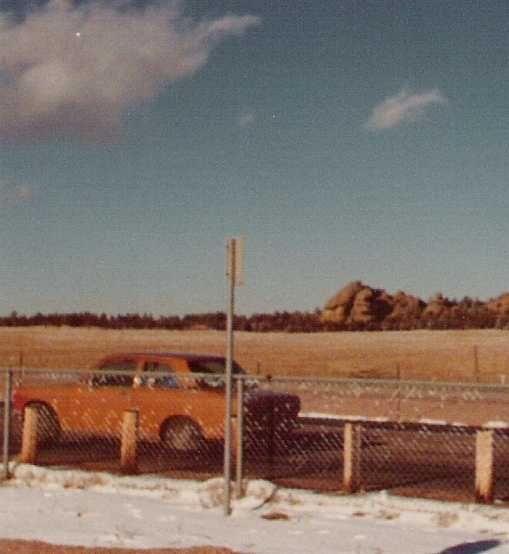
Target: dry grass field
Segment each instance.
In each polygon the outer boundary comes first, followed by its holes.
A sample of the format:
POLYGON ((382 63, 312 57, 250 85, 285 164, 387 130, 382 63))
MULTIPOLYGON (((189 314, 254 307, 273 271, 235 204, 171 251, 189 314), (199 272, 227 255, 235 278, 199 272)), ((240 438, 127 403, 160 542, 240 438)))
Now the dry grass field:
MULTIPOLYGON (((509 332, 497 330, 476 330, 472 331, 427 331, 299 334, 271 333, 237 333, 235 347, 237 360, 251 373, 279 375, 337 377, 420 379, 424 380, 493 383, 509 383, 509 332)), ((225 334, 217 331, 112 330, 44 327, 0 328, 0 367, 14 367, 60 369, 91 368, 103 355, 124 351, 183 351, 223 354, 225 350, 225 334)))

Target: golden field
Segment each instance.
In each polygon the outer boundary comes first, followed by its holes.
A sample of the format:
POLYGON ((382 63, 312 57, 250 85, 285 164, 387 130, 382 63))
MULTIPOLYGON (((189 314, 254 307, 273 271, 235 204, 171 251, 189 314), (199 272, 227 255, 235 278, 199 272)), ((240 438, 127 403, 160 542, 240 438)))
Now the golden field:
MULTIPOLYGON (((251 373, 300 376, 390 378, 468 382, 477 381, 485 383, 509 383, 509 332, 498 330, 454 331, 426 331, 298 334, 274 333, 235 333, 235 358, 251 373)), ((225 354, 225 333, 217 331, 106 330, 93 328, 41 327, 0 328, 0 367, 15 367, 57 369, 70 369, 91 368, 103 356, 110 353, 126 351, 181 351, 225 354)))

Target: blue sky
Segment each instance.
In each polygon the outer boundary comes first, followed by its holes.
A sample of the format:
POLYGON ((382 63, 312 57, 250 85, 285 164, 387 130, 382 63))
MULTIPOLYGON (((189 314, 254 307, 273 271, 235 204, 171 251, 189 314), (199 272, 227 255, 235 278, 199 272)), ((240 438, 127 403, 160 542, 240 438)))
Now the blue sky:
POLYGON ((144 3, 110 2, 23 2, 0 0, 0 10, 5 14, 0 31, 0 313, 86 310, 112 313, 132 311, 173 314, 225 309, 224 246, 226 236, 246 235, 246 285, 238 290, 238 311, 311 310, 321 305, 341 287, 354 278, 395 293, 398 288, 426 299, 439 291, 450 297, 472 296, 487 299, 508 289, 509 188, 509 2, 448 1, 322 0, 318 3, 233 0, 144 3))

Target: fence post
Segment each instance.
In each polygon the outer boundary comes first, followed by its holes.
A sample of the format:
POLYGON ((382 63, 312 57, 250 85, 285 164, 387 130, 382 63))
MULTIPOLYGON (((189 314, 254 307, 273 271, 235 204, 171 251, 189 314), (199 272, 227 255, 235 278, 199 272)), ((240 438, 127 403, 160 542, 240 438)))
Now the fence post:
POLYGON ((479 361, 478 346, 474 344, 473 351, 473 359, 474 365, 473 369, 474 375, 474 382, 478 383, 479 381, 479 361))
POLYGON ((396 365, 397 379, 398 383, 397 398, 397 420, 401 422, 401 369, 399 361, 396 365))
POLYGON ((344 427, 343 458, 343 490, 348 493, 353 493, 359 490, 361 482, 361 454, 362 428, 361 424, 355 423, 346 423, 344 427))
POLYGON ((24 415, 22 441, 21 458, 22 463, 27 463, 31 464, 35 463, 37 457, 38 437, 38 427, 39 413, 37 407, 33 406, 26 406, 24 409, 24 415))
POLYGON ((476 437, 475 476, 475 489, 476 501, 482 503, 492 503, 494 498, 494 486, 495 482, 494 469, 494 430, 477 430, 476 437))
POLYGON ((121 468, 123 472, 129 473, 136 472, 137 468, 137 446, 139 423, 139 415, 137 410, 127 410, 123 412, 122 419, 121 455, 121 468))
POLYGON ((237 416, 236 420, 237 422, 236 451, 236 488, 235 490, 237 498, 241 498, 243 494, 242 484, 243 474, 243 466, 244 420, 244 384, 243 380, 240 376, 237 381, 237 416))
POLYGON ((3 425, 3 479, 9 479, 9 449, 11 425, 11 407, 12 385, 12 370, 6 370, 5 377, 4 405, 3 418, 4 418, 3 425))
POLYGON ((275 417, 274 411, 275 407, 273 398, 270 398, 268 403, 269 407, 268 411, 267 428, 266 430, 267 434, 267 452, 268 472, 269 470, 268 477, 269 480, 273 478, 273 474, 275 454, 275 417))

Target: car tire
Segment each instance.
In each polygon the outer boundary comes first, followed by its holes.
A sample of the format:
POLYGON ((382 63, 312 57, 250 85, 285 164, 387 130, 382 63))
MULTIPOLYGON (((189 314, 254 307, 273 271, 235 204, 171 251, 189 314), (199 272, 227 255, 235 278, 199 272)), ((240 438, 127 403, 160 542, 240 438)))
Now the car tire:
POLYGON ((204 439, 199 425, 190 419, 182 418, 174 418, 166 421, 161 430, 161 440, 165 448, 181 453, 197 451, 204 443, 204 439))
POLYGON ((48 406, 42 403, 32 403, 28 405, 33 408, 37 408, 38 414, 38 430, 37 439, 40 445, 46 445, 55 444, 59 442, 61 434, 61 427, 56 413, 48 406))

